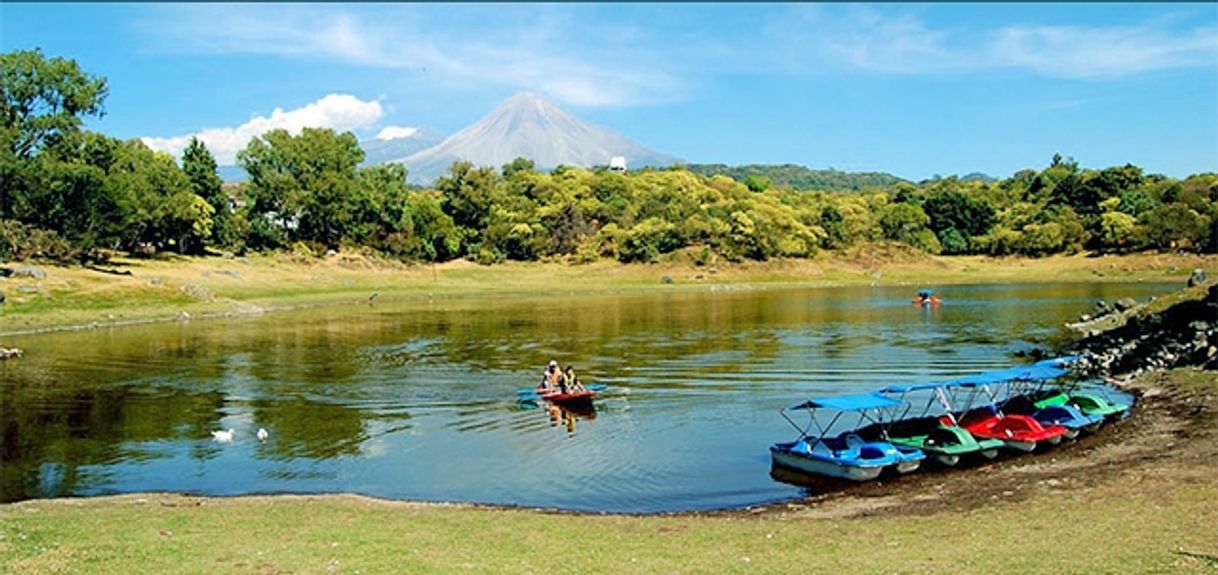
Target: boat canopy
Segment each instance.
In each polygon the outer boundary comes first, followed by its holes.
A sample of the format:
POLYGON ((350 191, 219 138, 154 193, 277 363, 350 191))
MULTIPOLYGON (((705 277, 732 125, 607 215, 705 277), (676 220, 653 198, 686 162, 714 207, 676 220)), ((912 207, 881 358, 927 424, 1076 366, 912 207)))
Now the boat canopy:
POLYGON ((921 289, 923 290, 919 290, 918 295, 924 297, 928 297, 934 294, 934 290, 930 289, 921 289))
POLYGON ((950 381, 942 385, 946 387, 975 387, 983 385, 991 385, 1009 382, 1039 382, 1058 378, 1066 375, 1067 371, 1060 368, 1034 364, 1027 366, 1019 366, 985 372, 950 381))
POLYGON ((1066 368, 1080 359, 1080 356, 1076 355, 1072 355, 1068 356, 1063 356, 1055 358, 1044 359, 1033 364, 1035 366, 1044 366, 1058 368, 1066 368))
POLYGON ((925 383, 921 384, 899 385, 891 385, 877 390, 877 393, 888 393, 895 394, 908 393, 917 391, 928 390, 947 387, 947 383, 925 383))
POLYGON ((873 409, 881 409, 897 407, 903 405, 902 401, 874 394, 864 394, 862 395, 836 396, 806 401, 792 406, 787 409, 806 409, 827 408, 847 412, 855 412, 873 409))

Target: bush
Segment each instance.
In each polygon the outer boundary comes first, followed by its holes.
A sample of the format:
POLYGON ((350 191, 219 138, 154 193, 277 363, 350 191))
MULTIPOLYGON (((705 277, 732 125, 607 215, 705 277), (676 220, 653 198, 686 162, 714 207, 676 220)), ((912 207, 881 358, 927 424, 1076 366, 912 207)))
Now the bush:
POLYGON ((55 261, 66 261, 80 259, 81 252, 56 232, 30 226, 14 220, 0 220, 0 259, 7 260, 47 259, 55 261))

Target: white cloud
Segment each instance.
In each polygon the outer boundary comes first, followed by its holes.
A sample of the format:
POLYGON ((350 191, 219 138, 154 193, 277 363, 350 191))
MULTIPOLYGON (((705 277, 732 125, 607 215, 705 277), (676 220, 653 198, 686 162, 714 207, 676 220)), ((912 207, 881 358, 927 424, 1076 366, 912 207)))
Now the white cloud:
POLYGON ((379 120, 384 113, 378 101, 364 102, 353 96, 344 94, 331 94, 300 108, 286 111, 276 108, 269 117, 257 116, 237 127, 207 128, 195 133, 165 138, 155 137, 145 137, 140 139, 152 149, 167 152, 178 158, 192 137, 196 137, 205 144, 215 157, 218 165, 235 165, 237 152, 246 147, 250 140, 274 129, 284 129, 293 134, 299 134, 303 127, 326 128, 342 131, 369 126, 379 120))
POLYGON ((410 137, 419 131, 417 127, 385 126, 375 137, 376 139, 385 140, 410 137))
POLYGON ((917 16, 854 6, 839 11, 813 6, 799 7, 772 22, 764 34, 780 48, 771 51, 774 61, 797 71, 832 66, 895 74, 960 73, 999 69, 1017 69, 1048 76, 1070 78, 1117 77, 1156 70, 1218 65, 1218 27, 1170 28, 1170 18, 1134 26, 1021 26, 952 28, 930 26, 917 16))
POLYGON ((161 17, 142 23, 149 36, 160 39, 159 48, 166 51, 233 54, 248 53, 331 60, 375 68, 415 72, 432 84, 467 87, 491 84, 515 89, 540 91, 565 102, 588 107, 618 107, 668 101, 681 97, 681 84, 664 57, 665 50, 642 48, 649 42, 662 47, 663 38, 649 38, 638 29, 619 26, 606 28, 601 21, 575 19, 564 6, 502 6, 493 11, 464 7, 450 7, 430 19, 419 11, 396 10, 387 14, 362 12, 359 16, 339 9, 244 5, 232 6, 195 5, 166 8, 161 17))
POLYGON ((1051 76, 1074 77, 1121 76, 1154 70, 1207 65, 1212 66, 1218 63, 1218 28, 1200 28, 1180 34, 1148 27, 1085 28, 1070 26, 1047 26, 1043 27, 1007 27, 998 31, 989 47, 990 65, 1006 66, 1026 69, 1051 76))

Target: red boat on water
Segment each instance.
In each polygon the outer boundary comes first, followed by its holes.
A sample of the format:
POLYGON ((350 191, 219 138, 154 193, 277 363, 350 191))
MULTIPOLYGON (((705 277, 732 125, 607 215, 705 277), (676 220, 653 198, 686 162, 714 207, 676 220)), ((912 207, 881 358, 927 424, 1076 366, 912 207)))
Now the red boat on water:
POLYGON ((592 390, 586 390, 572 391, 565 393, 558 389, 552 389, 537 388, 536 393, 539 398, 544 399, 552 403, 559 404, 569 404, 590 403, 597 393, 592 390))

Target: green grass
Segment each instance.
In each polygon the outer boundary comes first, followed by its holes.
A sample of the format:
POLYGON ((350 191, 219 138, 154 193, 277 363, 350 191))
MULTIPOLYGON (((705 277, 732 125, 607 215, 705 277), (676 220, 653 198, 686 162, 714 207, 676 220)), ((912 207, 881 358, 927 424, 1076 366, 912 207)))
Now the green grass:
POLYGON ((30 502, 0 508, 0 572, 32 574, 68 572, 111 573, 548 573, 930 573, 963 572, 1022 573, 1206 573, 1215 567, 1204 557, 1218 554, 1211 518, 1218 512, 1218 486, 1207 482, 1188 484, 1166 491, 1106 487, 1114 493, 1084 494, 1061 491, 1025 502, 996 502, 992 507, 959 513, 887 516, 883 511, 861 518, 826 518, 809 511, 637 517, 560 514, 454 506, 401 504, 348 496, 205 499, 166 495, 30 502))

